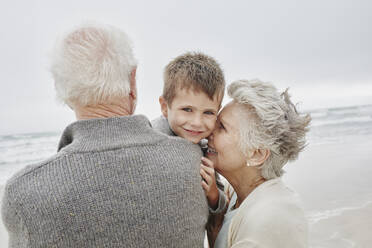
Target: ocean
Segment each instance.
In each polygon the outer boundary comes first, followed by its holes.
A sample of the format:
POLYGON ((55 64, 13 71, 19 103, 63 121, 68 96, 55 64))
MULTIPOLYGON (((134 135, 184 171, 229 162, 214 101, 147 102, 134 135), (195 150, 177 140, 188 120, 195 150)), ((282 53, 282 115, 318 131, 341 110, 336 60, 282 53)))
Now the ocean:
POLYGON ((356 106, 340 108, 320 109, 308 112, 312 115, 311 129, 308 137, 309 143, 313 145, 325 143, 333 143, 344 142, 350 139, 372 137, 372 105, 365 105, 361 106, 356 106))
MULTIPOLYGON (((308 145, 297 161, 286 166, 286 173, 283 178, 291 188, 295 190, 303 200, 305 209, 310 225, 310 243, 312 248, 339 247, 372 247, 365 244, 372 243, 372 238, 369 232, 372 228, 372 109, 371 105, 338 108, 318 109, 309 112, 312 117, 311 129, 307 137, 308 145)), ((56 153, 58 143, 62 130, 57 132, 41 133, 32 133, 5 135, 0 136, 0 185, 4 185, 8 178, 26 165, 36 163, 56 153)))

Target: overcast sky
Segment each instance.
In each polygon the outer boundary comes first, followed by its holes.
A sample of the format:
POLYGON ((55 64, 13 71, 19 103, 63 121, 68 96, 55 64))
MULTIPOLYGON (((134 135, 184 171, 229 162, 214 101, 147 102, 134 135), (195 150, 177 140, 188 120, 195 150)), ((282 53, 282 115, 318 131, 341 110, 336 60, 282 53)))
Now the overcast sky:
POLYGON ((238 79, 251 79, 256 78, 274 83, 280 90, 289 87, 295 101, 300 102, 300 109, 306 110, 310 109, 372 103, 372 1, 347 0, 321 1, 278 0, 266 1, 229 1, 225 0, 149 1, 134 0, 130 1, 100 1, 96 0, 82 1, 71 0, 57 1, 15 1, 3 2, 0 12, 0 67, 1 73, 0 108, 1 117, 0 134, 7 134, 28 132, 59 131, 74 120, 74 115, 68 107, 61 105, 55 100, 54 85, 48 69, 48 55, 58 35, 87 20, 92 20, 117 26, 126 32, 133 40, 135 53, 139 61, 137 76, 139 99, 137 113, 145 114, 151 119, 161 114, 158 99, 162 89, 162 72, 165 65, 173 58, 187 51, 202 51, 216 58, 222 66, 228 83, 238 79))

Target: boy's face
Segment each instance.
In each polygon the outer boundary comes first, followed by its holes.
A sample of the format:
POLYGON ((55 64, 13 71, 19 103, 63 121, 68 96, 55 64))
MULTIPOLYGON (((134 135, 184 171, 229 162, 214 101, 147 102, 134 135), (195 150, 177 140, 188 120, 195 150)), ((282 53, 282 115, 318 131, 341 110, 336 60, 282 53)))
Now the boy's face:
POLYGON ((170 106, 163 97, 159 98, 163 115, 168 119, 168 122, 172 130, 175 134, 188 140, 194 143, 198 143, 202 139, 208 137, 214 129, 218 112, 221 104, 221 98, 217 93, 212 101, 203 91, 197 91, 190 89, 177 89, 177 92, 170 106))

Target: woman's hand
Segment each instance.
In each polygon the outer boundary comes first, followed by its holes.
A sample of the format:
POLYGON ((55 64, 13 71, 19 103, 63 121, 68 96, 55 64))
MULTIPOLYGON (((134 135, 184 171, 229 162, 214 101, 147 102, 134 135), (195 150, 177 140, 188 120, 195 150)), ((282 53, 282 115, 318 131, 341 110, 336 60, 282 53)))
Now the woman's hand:
POLYGON ((215 173, 214 166, 213 162, 207 158, 203 157, 202 156, 201 163, 200 174, 202 178, 203 179, 201 183, 208 201, 210 208, 215 209, 217 208, 218 204, 219 196, 219 192, 216 183, 215 173))

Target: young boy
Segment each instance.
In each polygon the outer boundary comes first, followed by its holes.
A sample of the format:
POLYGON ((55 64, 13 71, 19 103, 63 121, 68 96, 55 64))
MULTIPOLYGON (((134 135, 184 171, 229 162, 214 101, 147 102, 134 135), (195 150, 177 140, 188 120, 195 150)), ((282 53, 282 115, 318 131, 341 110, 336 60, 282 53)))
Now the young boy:
MULTIPOLYGON (((168 135, 179 136, 188 140, 195 144, 201 143, 211 134, 214 129, 218 112, 220 108, 224 93, 225 83, 223 73, 219 65, 213 58, 202 53, 186 53, 177 57, 166 66, 164 73, 164 84, 163 93, 159 100, 161 106, 162 116, 152 121, 153 128, 168 135)), ((200 172, 203 179, 202 186, 205 192, 211 212, 216 213, 221 212, 226 207, 226 200, 223 191, 223 187, 221 183, 217 181, 213 166, 209 166, 202 158, 202 163, 200 172), (222 189, 217 189, 217 184, 222 187, 222 189)))

